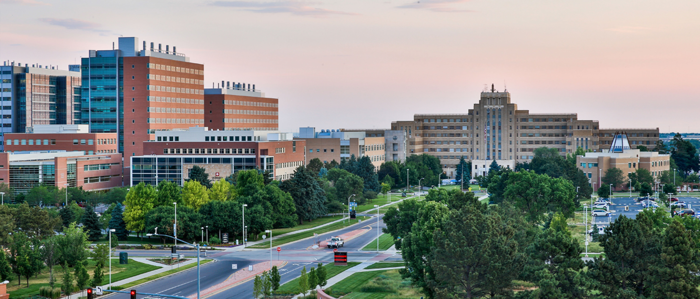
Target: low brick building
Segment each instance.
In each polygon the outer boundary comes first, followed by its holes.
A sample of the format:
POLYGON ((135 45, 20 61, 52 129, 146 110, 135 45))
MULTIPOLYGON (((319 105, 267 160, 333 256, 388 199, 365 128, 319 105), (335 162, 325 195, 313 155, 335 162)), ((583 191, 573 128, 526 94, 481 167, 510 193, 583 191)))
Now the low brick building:
POLYGON ((81 151, 88 155, 92 155, 118 153, 117 133, 90 133, 89 125, 35 125, 34 127, 28 128, 27 133, 5 133, 5 152, 34 151, 81 151))

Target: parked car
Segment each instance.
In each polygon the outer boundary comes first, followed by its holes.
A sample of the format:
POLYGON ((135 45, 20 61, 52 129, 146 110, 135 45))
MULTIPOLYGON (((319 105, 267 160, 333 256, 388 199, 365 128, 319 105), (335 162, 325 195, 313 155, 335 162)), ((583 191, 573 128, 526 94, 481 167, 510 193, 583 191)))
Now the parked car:
MULTIPOLYGON (((597 229, 598 227, 598 232, 596 232, 600 235, 601 235, 605 234, 604 229, 605 231, 605 226, 598 226, 597 229)), ((589 236, 590 234, 591 236, 594 232, 592 228, 588 231, 589 236)))
POLYGON ((675 197, 671 197, 670 200, 672 202, 677 202, 679 199, 675 197))
POLYGON ((597 203, 593 205, 593 209, 603 209, 608 210, 608 206, 607 204, 597 203))
POLYGON ((597 209, 592 211, 592 216, 606 217, 607 216, 610 214, 607 210, 599 209, 597 209))
POLYGON ((344 246, 344 241, 342 238, 336 237, 332 237, 330 241, 327 243, 327 247, 330 248, 339 248, 344 246))
POLYGON ((606 205, 610 204, 610 202, 606 200, 598 200, 593 204, 602 204, 606 205))
POLYGON ((695 212, 691 209, 684 209, 680 211, 678 211, 677 210, 676 215, 681 216, 688 216, 686 215, 694 216, 695 214, 695 212))
POLYGON ((683 201, 679 201, 675 202, 672 202, 670 206, 673 207, 686 208, 687 206, 685 202, 683 201))
POLYGON ((657 208, 660 206, 657 203, 650 200, 645 200, 647 201, 642 202, 642 207, 645 208, 657 208))
POLYGON ((644 201, 650 199, 647 197, 639 197, 636 199, 637 201, 638 202, 644 201))

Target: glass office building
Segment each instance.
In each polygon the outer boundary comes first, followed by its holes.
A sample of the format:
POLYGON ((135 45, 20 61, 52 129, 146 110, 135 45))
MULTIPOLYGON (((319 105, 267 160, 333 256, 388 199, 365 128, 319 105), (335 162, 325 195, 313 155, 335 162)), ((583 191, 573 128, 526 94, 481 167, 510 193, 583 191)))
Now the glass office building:
MULTIPOLYGON (((155 185, 164 180, 175 182, 182 186, 189 177, 189 172, 195 165, 204 168, 209 175, 212 181, 224 178, 238 171, 253 169, 258 169, 256 161, 257 157, 253 155, 247 156, 238 155, 234 156, 217 155, 213 156, 192 156, 153 155, 149 156, 139 156, 131 157, 131 186, 136 185, 142 182, 146 184, 155 185)), ((259 159, 260 169, 272 171, 274 166, 274 158, 271 156, 261 156, 259 159)))

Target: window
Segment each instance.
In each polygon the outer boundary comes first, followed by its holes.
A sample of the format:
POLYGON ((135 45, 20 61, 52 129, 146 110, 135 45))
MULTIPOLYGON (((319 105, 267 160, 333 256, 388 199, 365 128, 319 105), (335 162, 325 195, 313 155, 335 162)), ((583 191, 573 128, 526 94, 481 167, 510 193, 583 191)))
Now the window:
POLYGON ((55 145, 56 144, 56 140, 55 139, 51 139, 51 145, 55 145))
POLYGON ((93 145, 93 141, 94 143, 93 139, 89 139, 88 141, 88 145, 93 145))
POLYGON ((34 145, 34 140, 30 139, 29 140, 28 146, 29 145, 34 145))
POLYGON ((83 145, 87 144, 86 143, 86 140, 85 139, 81 139, 81 140, 80 144, 83 145))
POLYGON ((48 145, 49 144, 49 140, 45 139, 43 141, 43 145, 48 145))
POLYGON ((74 145, 78 145, 79 144, 79 140, 78 139, 74 139, 73 142, 74 145))

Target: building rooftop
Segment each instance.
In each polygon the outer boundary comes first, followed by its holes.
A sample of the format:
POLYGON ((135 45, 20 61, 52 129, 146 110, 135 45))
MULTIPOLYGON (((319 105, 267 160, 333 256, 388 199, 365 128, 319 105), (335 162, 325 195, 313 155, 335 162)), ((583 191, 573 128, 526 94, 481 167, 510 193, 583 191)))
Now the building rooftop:
POLYGON ((31 127, 27 127, 26 133, 44 134, 51 133, 63 134, 70 133, 74 134, 77 133, 90 133, 89 125, 85 124, 70 125, 62 124, 58 124, 54 125, 35 125, 31 127))

